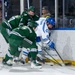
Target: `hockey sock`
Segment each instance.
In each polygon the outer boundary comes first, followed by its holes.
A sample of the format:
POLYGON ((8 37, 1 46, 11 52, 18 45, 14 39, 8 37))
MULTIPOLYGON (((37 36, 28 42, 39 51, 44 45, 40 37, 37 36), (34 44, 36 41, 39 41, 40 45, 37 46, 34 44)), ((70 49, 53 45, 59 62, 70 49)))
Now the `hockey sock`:
POLYGON ((36 60, 37 52, 30 52, 31 58, 32 60, 36 60))
POLYGON ((15 54, 16 57, 19 57, 21 51, 17 51, 15 54))

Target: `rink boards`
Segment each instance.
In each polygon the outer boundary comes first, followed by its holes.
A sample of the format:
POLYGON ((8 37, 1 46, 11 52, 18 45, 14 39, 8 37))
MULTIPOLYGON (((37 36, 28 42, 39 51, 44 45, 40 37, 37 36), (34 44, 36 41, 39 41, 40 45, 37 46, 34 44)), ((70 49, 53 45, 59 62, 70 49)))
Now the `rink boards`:
MULTIPOLYGON (((64 60, 67 60, 72 61, 72 62, 75 66, 75 28, 58 28, 53 30, 52 31, 51 38, 54 42, 56 46, 56 48, 59 53, 64 60)), ((4 56, 6 53, 8 49, 8 45, 5 41, 2 35, 0 33, 0 57, 4 57, 4 56)), ((54 57, 54 58, 59 59, 59 58, 56 52, 52 50, 48 52, 54 57)))

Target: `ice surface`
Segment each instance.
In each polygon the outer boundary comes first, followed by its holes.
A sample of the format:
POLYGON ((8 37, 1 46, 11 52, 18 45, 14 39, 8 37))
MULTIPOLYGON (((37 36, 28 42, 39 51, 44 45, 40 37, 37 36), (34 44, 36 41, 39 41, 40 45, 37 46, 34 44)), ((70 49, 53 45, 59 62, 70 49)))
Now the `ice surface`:
POLYGON ((51 66, 48 64, 43 64, 42 69, 32 69, 30 68, 30 64, 21 65, 17 65, 17 64, 11 67, 7 67, 2 65, 1 63, 0 65, 0 75, 75 75, 75 67, 73 66, 64 66, 62 67, 58 65, 51 66))

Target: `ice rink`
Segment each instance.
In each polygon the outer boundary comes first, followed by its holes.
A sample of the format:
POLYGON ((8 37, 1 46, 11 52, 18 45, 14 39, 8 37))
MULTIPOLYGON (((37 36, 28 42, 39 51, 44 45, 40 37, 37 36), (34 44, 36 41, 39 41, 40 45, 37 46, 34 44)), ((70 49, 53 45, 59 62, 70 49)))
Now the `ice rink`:
POLYGON ((17 64, 12 67, 2 66, 0 63, 0 75, 75 75, 75 67, 73 66, 64 66, 62 67, 58 65, 51 66, 48 64, 43 64, 42 69, 32 69, 30 68, 30 64, 20 65, 17 64))

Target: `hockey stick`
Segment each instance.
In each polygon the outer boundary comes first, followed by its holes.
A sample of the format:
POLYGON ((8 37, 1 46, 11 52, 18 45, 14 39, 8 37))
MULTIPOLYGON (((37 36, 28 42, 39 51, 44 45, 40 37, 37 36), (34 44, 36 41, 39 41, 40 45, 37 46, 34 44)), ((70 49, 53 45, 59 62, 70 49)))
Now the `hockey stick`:
POLYGON ((60 58, 65 65, 64 61, 58 52, 54 46, 53 50, 54 49, 60 58))
POLYGON ((71 63, 70 62, 64 63, 64 61, 54 46, 54 49, 62 61, 64 65, 71 65, 71 63))
MULTIPOLYGON (((42 50, 44 50, 51 58, 54 59, 52 60, 53 62, 55 61, 55 63, 57 63, 59 66, 62 66, 62 64, 59 63, 54 57, 51 56, 46 50, 47 48, 44 47, 44 48, 40 44, 38 44, 42 48, 42 50), (53 60, 55 60, 53 61, 53 60)), ((46 58, 47 58, 47 57, 46 58)), ((49 58, 48 58, 49 59, 49 58)), ((51 59, 50 60, 51 60, 51 59)))
MULTIPOLYGON (((43 49, 52 59, 54 59, 52 60, 50 59, 52 62, 57 63, 59 66, 62 66, 62 64, 61 64, 44 49, 43 49), (53 60, 55 60, 53 61, 53 60), (55 61, 55 62, 54 62, 55 61)), ((46 57, 47 58, 47 57, 46 57)), ((49 58, 48 59, 49 59, 49 58)))

